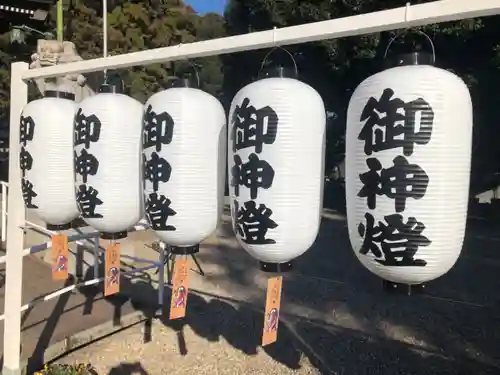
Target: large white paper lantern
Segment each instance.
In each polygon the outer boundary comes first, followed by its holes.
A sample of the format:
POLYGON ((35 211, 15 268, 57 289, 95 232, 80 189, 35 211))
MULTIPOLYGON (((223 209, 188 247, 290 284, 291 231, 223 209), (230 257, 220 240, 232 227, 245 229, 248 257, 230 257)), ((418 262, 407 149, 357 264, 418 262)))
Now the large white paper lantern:
POLYGON ((47 229, 52 230, 63 230, 71 228, 71 222, 79 216, 78 208, 75 200, 73 158, 73 120, 77 106, 74 100, 74 94, 60 87, 60 91, 45 91, 45 97, 28 103, 22 112, 20 126, 20 165, 22 173, 22 192, 26 207, 35 211, 39 218, 46 223, 47 229))
POLYGON ((470 94, 464 82, 453 73, 428 65, 418 65, 416 57, 412 65, 400 66, 385 70, 368 78, 359 85, 352 96, 348 110, 346 144, 346 192, 349 235, 354 252, 365 267, 382 278, 391 282, 412 285, 427 282, 444 274, 457 262, 463 243, 467 210, 471 153, 472 127, 472 107, 470 94))
POLYGON ((146 204, 146 214, 151 227, 165 244, 172 245, 172 252, 185 254, 197 252, 200 243, 215 231, 222 212, 225 176, 226 148, 226 117, 223 107, 215 97, 195 87, 193 82, 185 79, 177 81, 176 86, 157 93, 150 97, 144 107, 143 130, 144 193, 146 204))
POLYGON ((117 85, 103 85, 99 94, 84 99, 78 107, 74 123, 74 155, 75 161, 77 202, 83 219, 86 223, 101 232, 101 237, 107 239, 119 239, 127 236, 127 231, 143 217, 142 175, 141 167, 142 103, 119 92, 117 85))
POLYGON ((229 115, 228 158, 228 173, 230 181, 230 197, 233 226, 238 242, 252 256, 260 261, 262 269, 266 271, 285 271, 291 267, 291 261, 309 249, 314 242, 320 226, 324 177, 324 156, 326 121, 326 113, 322 99, 314 89, 301 81, 285 76, 283 69, 277 69, 278 76, 269 76, 246 86, 237 93, 232 102, 229 115))

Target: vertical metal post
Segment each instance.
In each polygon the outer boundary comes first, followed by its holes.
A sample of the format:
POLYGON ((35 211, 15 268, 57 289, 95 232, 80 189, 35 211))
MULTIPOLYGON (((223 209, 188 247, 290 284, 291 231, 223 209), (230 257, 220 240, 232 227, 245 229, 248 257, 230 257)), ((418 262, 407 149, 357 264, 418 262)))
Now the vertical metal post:
POLYGON ((100 259, 100 237, 98 234, 94 239, 94 246, 93 250, 94 256, 94 277, 92 278, 96 279, 100 277, 99 273, 100 259))
POLYGON ((164 297, 165 279, 165 245, 163 241, 160 241, 159 252, 159 275, 158 288, 159 286, 158 293, 158 304, 159 306, 163 306, 164 297))
MULTIPOLYGON (((102 9, 103 14, 102 18, 103 22, 103 57, 107 57, 108 55, 108 16, 107 18, 108 13, 107 0, 103 0, 103 4, 102 9)), ((106 81, 107 69, 105 69, 104 72, 105 81, 106 81)))
POLYGON ((2 202, 1 223, 1 239, 2 243, 6 241, 6 235, 7 227, 6 229, 7 221, 7 188, 6 184, 2 182, 1 186, 2 202))
POLYGON ((64 39, 64 21, 63 16, 64 18, 63 7, 63 0, 58 0, 57 3, 57 40, 61 43, 64 39))
POLYGON ((20 138, 20 118, 23 108, 27 103, 28 87, 21 77, 23 72, 29 70, 29 64, 22 62, 15 62, 11 66, 10 111, 9 163, 9 181, 8 208, 9 216, 7 222, 6 271, 6 275, 4 309, 5 313, 4 332, 4 352, 3 375, 21 375, 20 358, 21 332, 21 318, 23 259, 23 251, 24 233, 22 228, 25 223, 25 208, 22 195, 21 182, 21 172, 19 162, 20 138))

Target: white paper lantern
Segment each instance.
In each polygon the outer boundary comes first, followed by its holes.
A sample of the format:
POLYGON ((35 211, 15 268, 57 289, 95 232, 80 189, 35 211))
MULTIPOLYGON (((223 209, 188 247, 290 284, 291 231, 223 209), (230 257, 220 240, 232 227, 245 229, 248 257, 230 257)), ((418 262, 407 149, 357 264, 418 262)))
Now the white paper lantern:
POLYGON ((302 254, 312 246, 318 233, 321 217, 324 176, 324 155, 326 120, 326 112, 320 95, 311 87, 295 79, 281 76, 262 79, 246 86, 237 93, 231 104, 228 143, 228 174, 230 181, 231 208, 234 231, 241 246, 252 256, 260 261, 262 269, 268 271, 283 271, 291 267, 291 261, 302 254))
POLYGON ((457 262, 463 243, 467 210, 471 153, 472 127, 472 106, 469 91, 462 80, 450 72, 428 65, 408 65, 388 69, 370 77, 359 85, 352 96, 348 109, 346 151, 346 186, 348 225, 351 243, 355 254, 365 267, 382 278, 392 282, 412 285, 427 282, 444 274, 457 262))
POLYGON ((39 218, 45 222, 48 230, 63 230, 71 228, 71 222, 79 216, 78 208, 75 200, 73 158, 73 120, 77 106, 74 101, 74 94, 67 91, 46 91, 44 98, 33 101, 27 104, 22 113, 20 127, 20 165, 22 173, 22 192, 26 207, 35 211, 39 218))
MULTIPOLYGON (((174 247, 172 252, 192 253, 197 251, 199 243, 211 235, 216 229, 223 207, 226 153, 225 147, 226 137, 226 118, 223 107, 215 97, 199 89, 184 85, 184 87, 173 87, 155 94, 144 105, 143 134, 144 193, 146 204, 146 212, 150 225, 163 242, 174 247)), ((178 81, 188 85, 188 80, 178 81)))
POLYGON ((129 96, 115 92, 117 86, 103 85, 99 94, 84 99, 80 104, 75 117, 74 128, 74 148, 77 200, 83 220, 89 225, 101 232, 101 237, 108 239, 119 239, 127 236, 127 231, 143 217, 143 206, 141 164, 142 104, 129 96))

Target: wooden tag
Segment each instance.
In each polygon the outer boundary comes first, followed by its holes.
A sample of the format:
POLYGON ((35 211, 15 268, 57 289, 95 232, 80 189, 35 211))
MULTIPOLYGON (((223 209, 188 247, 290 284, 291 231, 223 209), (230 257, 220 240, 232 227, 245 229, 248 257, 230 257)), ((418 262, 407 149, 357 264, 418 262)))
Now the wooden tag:
POLYGON ((277 341, 278 326, 280 309, 280 305, 282 285, 282 276, 279 276, 268 279, 265 314, 264 321, 264 326, 262 338, 262 346, 268 345, 277 341))
POLYGON ((105 284, 104 295, 109 296, 118 293, 120 290, 120 243, 116 243, 111 245, 106 249, 105 266, 105 278, 104 282, 105 284))
POLYGON ((58 235, 52 235, 52 279, 55 281, 65 281, 68 277, 68 260, 69 254, 68 237, 64 235, 58 235))
POLYGON ((170 313, 170 320, 181 318, 185 316, 187 304, 188 290, 188 284, 189 258, 184 257, 176 259, 173 276, 173 282, 171 302, 170 313))

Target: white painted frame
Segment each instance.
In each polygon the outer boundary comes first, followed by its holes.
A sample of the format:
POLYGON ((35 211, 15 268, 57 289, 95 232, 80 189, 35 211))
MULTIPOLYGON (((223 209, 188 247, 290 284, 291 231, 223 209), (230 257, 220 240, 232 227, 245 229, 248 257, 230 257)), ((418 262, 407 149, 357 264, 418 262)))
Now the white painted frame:
POLYGON ((19 151, 19 123, 21 111, 27 103, 27 81, 38 78, 46 78, 78 73, 84 73, 115 69, 121 69, 134 66, 217 55, 287 45, 373 33, 391 30, 477 17, 500 14, 500 0, 442 0, 413 6, 408 4, 404 7, 337 19, 247 34, 137 52, 127 54, 94 59, 30 70, 27 63, 19 62, 12 64, 11 77, 10 132, 9 167, 10 194, 8 194, 7 251, 6 260, 7 266, 6 277, 4 337, 4 361, 3 374, 8 375, 20 375, 20 338, 23 243, 23 227, 25 223, 25 211, 21 190, 21 174, 18 157, 19 151))

